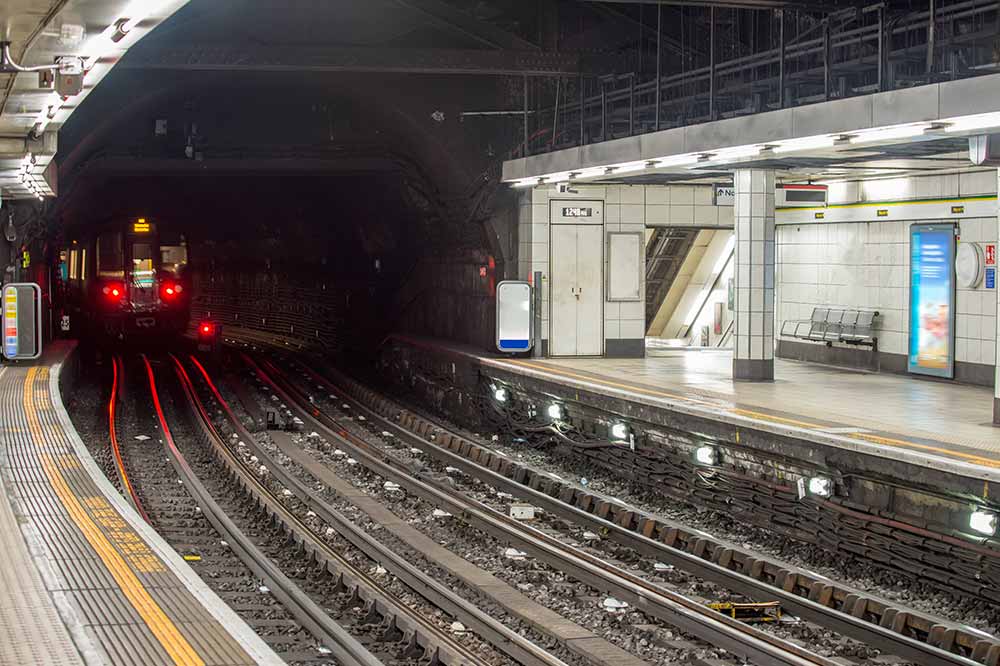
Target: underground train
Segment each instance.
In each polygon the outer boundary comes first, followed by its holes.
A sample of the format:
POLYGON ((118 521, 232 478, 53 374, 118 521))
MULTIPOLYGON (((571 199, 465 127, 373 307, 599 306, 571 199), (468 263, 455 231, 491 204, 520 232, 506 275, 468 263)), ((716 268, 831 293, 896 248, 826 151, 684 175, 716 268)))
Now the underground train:
POLYGON ((62 329, 113 340, 167 338, 183 334, 187 328, 190 316, 190 280, 188 274, 187 244, 183 236, 161 228, 156 220, 141 217, 113 220, 94 225, 75 237, 60 252, 60 276, 64 285, 65 305, 62 320, 62 329))

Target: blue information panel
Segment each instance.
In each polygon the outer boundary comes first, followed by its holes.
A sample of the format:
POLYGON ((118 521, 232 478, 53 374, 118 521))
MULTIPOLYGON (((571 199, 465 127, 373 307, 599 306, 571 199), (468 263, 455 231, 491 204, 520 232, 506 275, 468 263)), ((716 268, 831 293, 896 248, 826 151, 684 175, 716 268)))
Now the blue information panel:
POLYGON ((985 289, 994 289, 996 285, 996 268, 992 267, 987 267, 985 270, 985 289))
POLYGON ((911 226, 910 245, 911 257, 908 370, 913 373, 949 378, 954 377, 955 301, 955 227, 951 224, 916 224, 911 226))

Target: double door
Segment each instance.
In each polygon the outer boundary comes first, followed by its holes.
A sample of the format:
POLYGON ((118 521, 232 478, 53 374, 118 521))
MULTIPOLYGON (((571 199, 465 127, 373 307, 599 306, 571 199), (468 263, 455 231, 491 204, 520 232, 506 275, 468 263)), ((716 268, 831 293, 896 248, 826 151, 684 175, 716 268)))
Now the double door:
POLYGON ((603 356, 603 202, 565 202, 553 201, 550 213, 550 329, 549 337, 550 356, 603 356))

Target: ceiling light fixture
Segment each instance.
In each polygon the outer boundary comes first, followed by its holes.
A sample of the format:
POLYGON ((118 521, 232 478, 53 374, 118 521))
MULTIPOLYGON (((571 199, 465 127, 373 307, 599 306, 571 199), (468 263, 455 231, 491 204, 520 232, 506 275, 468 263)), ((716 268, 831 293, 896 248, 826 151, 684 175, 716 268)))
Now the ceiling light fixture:
POLYGON ((850 144, 855 144, 886 141, 900 139, 911 138, 922 135, 927 127, 925 123, 907 125, 860 131, 854 134, 849 140, 850 144))
POLYGON ((811 150, 827 148, 832 148, 835 143, 835 137, 828 135, 821 135, 788 140, 779 142, 774 145, 772 149, 774 153, 779 154, 807 150, 811 150))

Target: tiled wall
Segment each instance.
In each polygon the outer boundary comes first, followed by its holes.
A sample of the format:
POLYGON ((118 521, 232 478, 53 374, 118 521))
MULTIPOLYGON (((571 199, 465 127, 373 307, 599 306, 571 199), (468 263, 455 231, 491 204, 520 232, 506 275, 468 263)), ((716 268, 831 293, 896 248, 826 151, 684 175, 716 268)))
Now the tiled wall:
MULTIPOLYGON (((551 200, 599 200, 605 203, 605 232, 643 232, 647 226, 667 225, 732 227, 732 207, 717 207, 713 205, 713 188, 709 186, 612 185, 608 186, 578 186, 575 193, 560 193, 550 186, 538 187, 524 193, 520 202, 519 225, 519 253, 518 274, 520 279, 530 279, 534 271, 542 271, 547 281, 549 266, 549 220, 551 200)), ((612 346, 618 341, 641 341, 645 335, 645 293, 637 302, 604 302, 604 344, 612 346)), ((543 340, 549 338, 549 316, 548 289, 543 289, 543 340)))
MULTIPOLYGON (((863 223, 785 225, 777 227, 777 324, 790 319, 808 319, 815 306, 856 307, 876 309, 883 315, 879 343, 880 352, 907 355, 908 334, 909 234, 910 221, 899 220, 863 223)), ((990 365, 995 363, 997 293, 982 286, 976 289, 959 289, 957 293, 956 338, 956 361, 990 365)), ((959 221, 961 240, 967 242, 997 242, 997 220, 993 218, 973 218, 959 221)))

